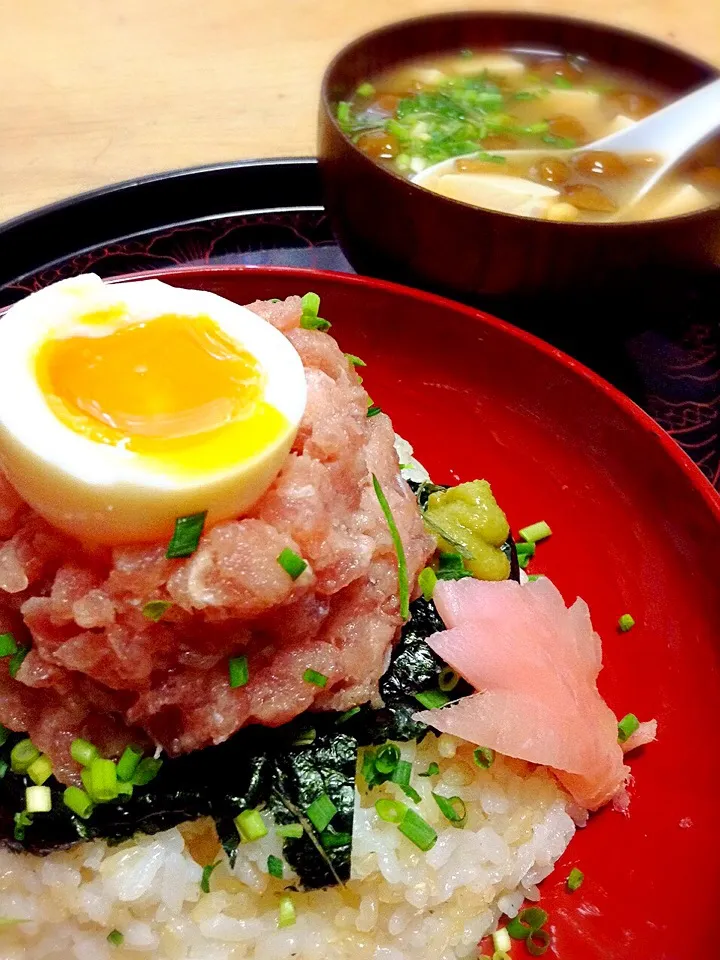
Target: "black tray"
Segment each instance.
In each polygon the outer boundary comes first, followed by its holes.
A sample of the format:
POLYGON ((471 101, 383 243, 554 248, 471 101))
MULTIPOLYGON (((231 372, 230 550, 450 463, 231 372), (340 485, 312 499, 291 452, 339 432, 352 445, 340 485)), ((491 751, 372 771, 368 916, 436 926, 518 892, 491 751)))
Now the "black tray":
MULTIPOLYGON (((106 276, 174 265, 228 263, 295 266, 352 272, 334 240, 324 209, 315 158, 248 161, 155 175, 105 188, 42 209, 0 226, 0 309, 44 285, 88 270, 106 276)), ((720 486, 720 281, 714 276, 672 290, 645 311, 634 306, 626 322, 614 318, 612 335, 588 337, 581 326, 550 328, 538 318, 508 315, 586 362, 643 406, 681 444, 716 488, 720 486)))

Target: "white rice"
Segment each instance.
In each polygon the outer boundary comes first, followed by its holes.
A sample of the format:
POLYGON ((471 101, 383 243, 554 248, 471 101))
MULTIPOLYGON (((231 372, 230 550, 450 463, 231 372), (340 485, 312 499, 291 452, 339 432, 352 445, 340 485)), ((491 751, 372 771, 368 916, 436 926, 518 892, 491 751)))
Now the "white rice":
POLYGON ((373 805, 380 796, 406 800, 394 784, 356 799, 351 882, 345 887, 292 895, 298 922, 282 930, 277 927, 279 898, 294 879, 288 869, 282 882, 267 874, 268 855, 281 856, 281 843, 272 830, 262 840, 242 845, 233 871, 224 858, 212 875, 210 894, 200 892, 201 867, 190 855, 202 834, 211 839, 208 824, 172 829, 152 837, 142 837, 114 848, 102 842, 87 843, 43 859, 0 851, 0 918, 28 921, 0 926, 0 960, 143 960, 448 960, 472 956, 480 939, 494 928, 501 913, 516 914, 524 899, 538 899, 537 887, 567 846, 583 816, 545 770, 498 757, 489 771, 479 770, 472 762, 472 747, 453 738, 428 736, 422 744, 402 744, 403 756, 414 764, 413 784, 423 797, 417 810, 438 832, 437 844, 424 854, 393 826, 379 820, 373 805), (431 795, 431 790, 448 797, 460 796, 466 804, 469 819, 463 829, 454 828, 444 818, 431 795), (431 779, 416 776, 435 760, 442 772, 431 779), (122 946, 112 946, 106 938, 115 929, 124 935, 122 946))

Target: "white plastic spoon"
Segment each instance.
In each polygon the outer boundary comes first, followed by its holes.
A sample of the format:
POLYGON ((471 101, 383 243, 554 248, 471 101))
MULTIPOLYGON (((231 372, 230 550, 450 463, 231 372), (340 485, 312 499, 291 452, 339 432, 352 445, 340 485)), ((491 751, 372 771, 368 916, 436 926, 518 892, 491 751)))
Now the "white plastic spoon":
MULTIPOLYGON (((622 155, 658 155, 662 159, 652 170, 631 199, 624 206, 625 210, 646 195, 673 166, 720 125, 720 77, 630 126, 584 146, 570 150, 527 149, 483 152, 502 156, 523 157, 538 157, 551 155, 565 161, 578 154, 590 151, 607 151, 622 155)), ((453 170, 457 156, 425 168, 411 179, 422 186, 438 175, 453 170)), ((463 156, 470 158, 482 151, 463 156)))

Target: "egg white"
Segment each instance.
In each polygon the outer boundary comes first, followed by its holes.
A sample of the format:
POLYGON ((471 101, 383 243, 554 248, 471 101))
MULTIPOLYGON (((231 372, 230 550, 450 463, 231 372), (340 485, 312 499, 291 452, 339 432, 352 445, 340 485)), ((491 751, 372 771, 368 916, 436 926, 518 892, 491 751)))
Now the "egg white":
POLYGON ((207 525, 243 514, 259 499, 278 473, 291 448, 305 408, 307 388, 302 360, 285 336, 253 312, 213 293, 173 287, 156 279, 108 284, 90 273, 46 287, 11 307, 0 319, 0 466, 21 497, 54 526, 84 541, 114 544, 170 538, 177 517, 207 510, 207 525), (119 328, 172 313, 184 317, 209 316, 228 337, 254 357, 266 375, 263 398, 287 419, 287 429, 256 456, 201 475, 150 469, 140 453, 95 441, 72 430, 54 415, 35 376, 35 356, 39 347, 48 340, 79 335, 105 335, 119 328), (118 306, 125 308, 126 318, 107 326, 83 325, 82 316, 118 306))

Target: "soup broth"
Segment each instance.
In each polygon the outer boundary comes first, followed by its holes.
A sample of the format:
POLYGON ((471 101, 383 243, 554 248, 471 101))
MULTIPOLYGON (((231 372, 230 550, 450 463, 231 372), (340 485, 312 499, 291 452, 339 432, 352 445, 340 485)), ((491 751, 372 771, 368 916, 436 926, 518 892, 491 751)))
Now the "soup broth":
POLYGON ((660 159, 656 156, 622 156, 592 149, 569 157, 567 153, 639 121, 670 101, 665 92, 631 76, 573 56, 511 50, 464 52, 409 61, 362 82, 350 100, 338 103, 337 117, 345 133, 373 160, 437 193, 480 207, 545 219, 592 222, 653 219, 692 212, 720 202, 720 141, 709 142, 670 172, 638 204, 627 203, 660 159), (427 168, 448 160, 443 167, 426 175, 427 168))

